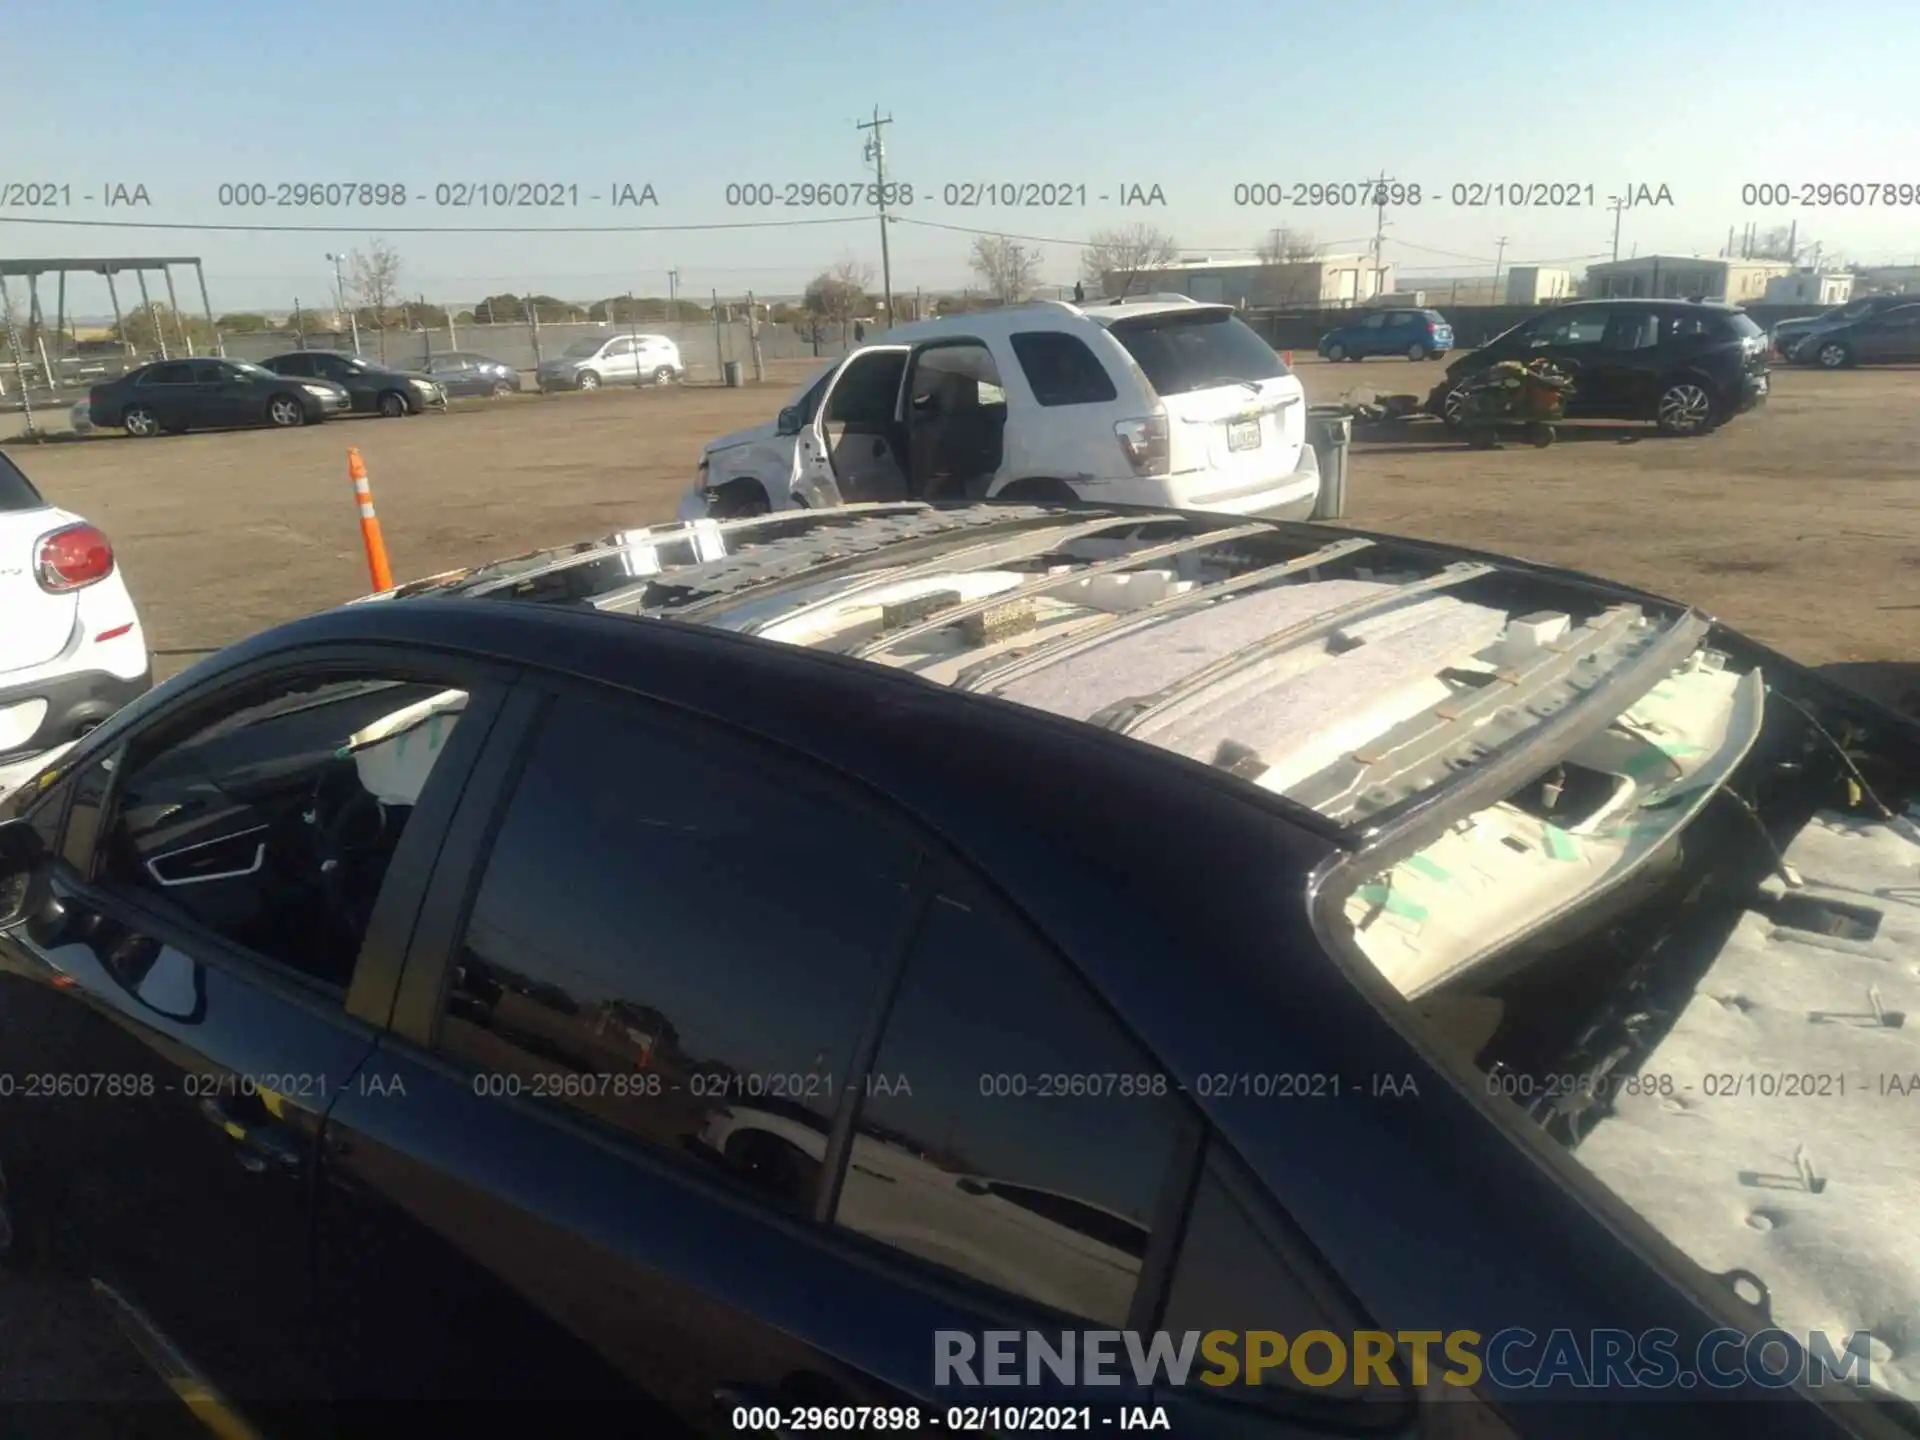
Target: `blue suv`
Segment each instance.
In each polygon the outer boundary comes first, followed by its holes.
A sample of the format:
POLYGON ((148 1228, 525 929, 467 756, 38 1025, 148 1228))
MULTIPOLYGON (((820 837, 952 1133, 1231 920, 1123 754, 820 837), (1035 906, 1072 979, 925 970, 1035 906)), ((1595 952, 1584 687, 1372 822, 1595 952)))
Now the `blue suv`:
POLYGON ((1327 361, 1360 360, 1377 355, 1402 355, 1414 361, 1444 356, 1453 346, 1453 329, 1439 312, 1429 309, 1381 309, 1367 312, 1358 320, 1328 332, 1319 342, 1318 354, 1327 361))

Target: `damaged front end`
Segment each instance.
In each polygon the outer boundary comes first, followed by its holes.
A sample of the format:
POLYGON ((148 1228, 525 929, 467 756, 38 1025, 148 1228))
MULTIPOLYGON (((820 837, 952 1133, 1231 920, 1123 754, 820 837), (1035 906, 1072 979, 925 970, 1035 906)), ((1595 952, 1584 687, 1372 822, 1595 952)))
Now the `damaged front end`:
POLYGON ((1920 1400, 1920 1246, 1912 1227, 1920 1181, 1920 726, 1696 617, 1655 627, 1624 606, 1573 627, 1566 616, 1530 616, 1512 626, 1496 674, 1459 677, 1453 699, 1284 794, 1359 822, 1358 852, 1322 878, 1317 897, 1327 938, 1378 971, 1424 1020, 1429 1039, 1474 1066, 1494 1102, 1517 1106, 1680 1251, 1731 1288, 1766 1326, 1873 1338, 1864 1369, 1879 1388, 1920 1400), (1435 749, 1448 710, 1471 721, 1478 706, 1477 753, 1435 749), (1395 780, 1437 760, 1451 769, 1411 802, 1399 799, 1395 780), (1660 636, 1685 638, 1682 654, 1657 653, 1660 636))

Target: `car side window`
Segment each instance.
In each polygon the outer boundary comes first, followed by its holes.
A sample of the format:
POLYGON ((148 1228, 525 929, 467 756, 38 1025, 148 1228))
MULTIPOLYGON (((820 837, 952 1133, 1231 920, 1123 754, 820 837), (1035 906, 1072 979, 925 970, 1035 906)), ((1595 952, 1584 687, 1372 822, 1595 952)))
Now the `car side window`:
POLYGON ((192 376, 195 384, 219 384, 238 378, 238 372, 233 371, 215 362, 202 361, 192 364, 192 376))
MULTIPOLYGON (((1257 1179, 1222 1145, 1211 1143, 1186 1219, 1159 1326, 1168 1331, 1277 1330, 1290 1336, 1321 1329, 1344 1337, 1373 1328, 1364 1313, 1341 1290, 1324 1264, 1296 1239, 1272 1209, 1257 1179)), ((1360 1400, 1367 1391, 1350 1366, 1333 1385, 1305 1386, 1285 1364, 1264 1369, 1260 1381, 1329 1399, 1360 1400)))
POLYGON ((314 374, 334 381, 345 382, 352 376, 352 368, 346 361, 334 356, 322 355, 311 357, 308 363, 312 365, 314 374))
POLYGON ((608 359, 623 358, 633 353, 634 343, 630 337, 619 337, 609 341, 600 352, 600 358, 608 359))
POLYGON ((310 377, 316 374, 311 357, 300 355, 292 355, 278 358, 272 362, 271 368, 277 373, 289 377, 310 377))
POLYGON ((152 367, 144 373, 140 380, 140 385, 181 385, 193 383, 191 368, 184 362, 171 362, 157 365, 152 367))
POLYGON ((1600 345, 1610 324, 1610 316, 1604 312, 1570 312, 1552 318, 1529 334, 1528 343, 1532 348, 1594 346, 1600 345))
POLYGON ((1653 348, 1662 343, 1662 317, 1655 312, 1640 310, 1621 310, 1612 317, 1601 344, 1607 351, 1626 352, 1653 348))
POLYGON ((1381 312, 1373 312, 1364 317, 1360 323, 1361 328, 1374 329, 1382 328, 1386 318, 1381 312))
POLYGON ((541 725, 478 884, 442 1018, 439 1049, 472 1069, 483 1092, 566 1108, 789 1210, 805 1213, 813 1203, 833 1117, 899 933, 918 852, 913 845, 805 766, 755 746, 607 700, 561 696, 541 725))
POLYGON ((1111 377, 1089 347, 1076 336, 1057 331, 1017 332, 1010 337, 1010 346, 1039 405, 1048 408, 1073 405, 1107 403, 1117 399, 1117 391, 1111 377))
POLYGON ((1126 1323, 1159 1202, 1181 1149, 1188 1115, 1163 1072, 1054 953, 977 888, 948 884, 928 908, 868 1078, 834 1223, 929 1263, 1053 1309, 1115 1326, 1126 1323))
MULTIPOLYGON (((107 799, 93 873, 107 889, 127 892, 268 961, 344 993, 382 884, 410 816, 468 700, 464 691, 382 675, 282 680, 235 695, 210 721, 156 749, 139 745, 103 762, 94 791, 107 799), (125 765, 117 786, 105 784, 105 768, 125 765)), ((75 799, 86 804, 90 788, 83 783, 75 799)))

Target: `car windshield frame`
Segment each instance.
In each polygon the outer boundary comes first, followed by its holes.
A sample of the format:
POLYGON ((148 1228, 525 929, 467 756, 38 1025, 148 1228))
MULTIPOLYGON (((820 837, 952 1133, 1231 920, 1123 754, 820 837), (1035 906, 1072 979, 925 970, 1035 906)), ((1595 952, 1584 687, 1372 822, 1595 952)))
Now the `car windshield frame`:
POLYGON ((1281 379, 1293 374, 1283 359, 1262 337, 1231 311, 1210 308, 1194 310, 1179 309, 1117 319, 1106 327, 1143 374, 1156 395, 1164 399, 1237 384, 1281 379), (1216 327, 1218 336, 1233 336, 1228 349, 1215 342, 1198 345, 1173 341, 1170 337, 1185 331, 1200 336, 1216 327), (1147 340, 1138 349, 1135 340, 1147 340))

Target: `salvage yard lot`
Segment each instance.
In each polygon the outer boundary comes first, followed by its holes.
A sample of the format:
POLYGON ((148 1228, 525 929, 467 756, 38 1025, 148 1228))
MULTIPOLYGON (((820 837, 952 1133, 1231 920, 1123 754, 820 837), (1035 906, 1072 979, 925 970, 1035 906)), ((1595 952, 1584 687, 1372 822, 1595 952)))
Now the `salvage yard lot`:
MULTIPOLYGON (((617 391, 456 405, 452 413, 401 421, 347 420, 289 433, 259 431, 137 441, 115 436, 8 449, 51 499, 101 524, 116 541, 163 676, 252 631, 352 597, 368 587, 345 465, 348 445, 362 449, 397 577, 417 576, 539 546, 670 519, 705 439, 771 417, 809 365, 771 365, 765 387, 617 391)), ((1409 427, 1403 440, 1357 443, 1351 458, 1349 523, 1570 565, 1690 601, 1806 662, 1920 660, 1920 369, 1776 373, 1772 404, 1701 440, 1667 440, 1630 426, 1568 427, 1555 448, 1472 452, 1434 426, 1409 427)), ((1312 401, 1429 389, 1441 367, 1385 360, 1338 366, 1304 360, 1299 369, 1312 401)))

